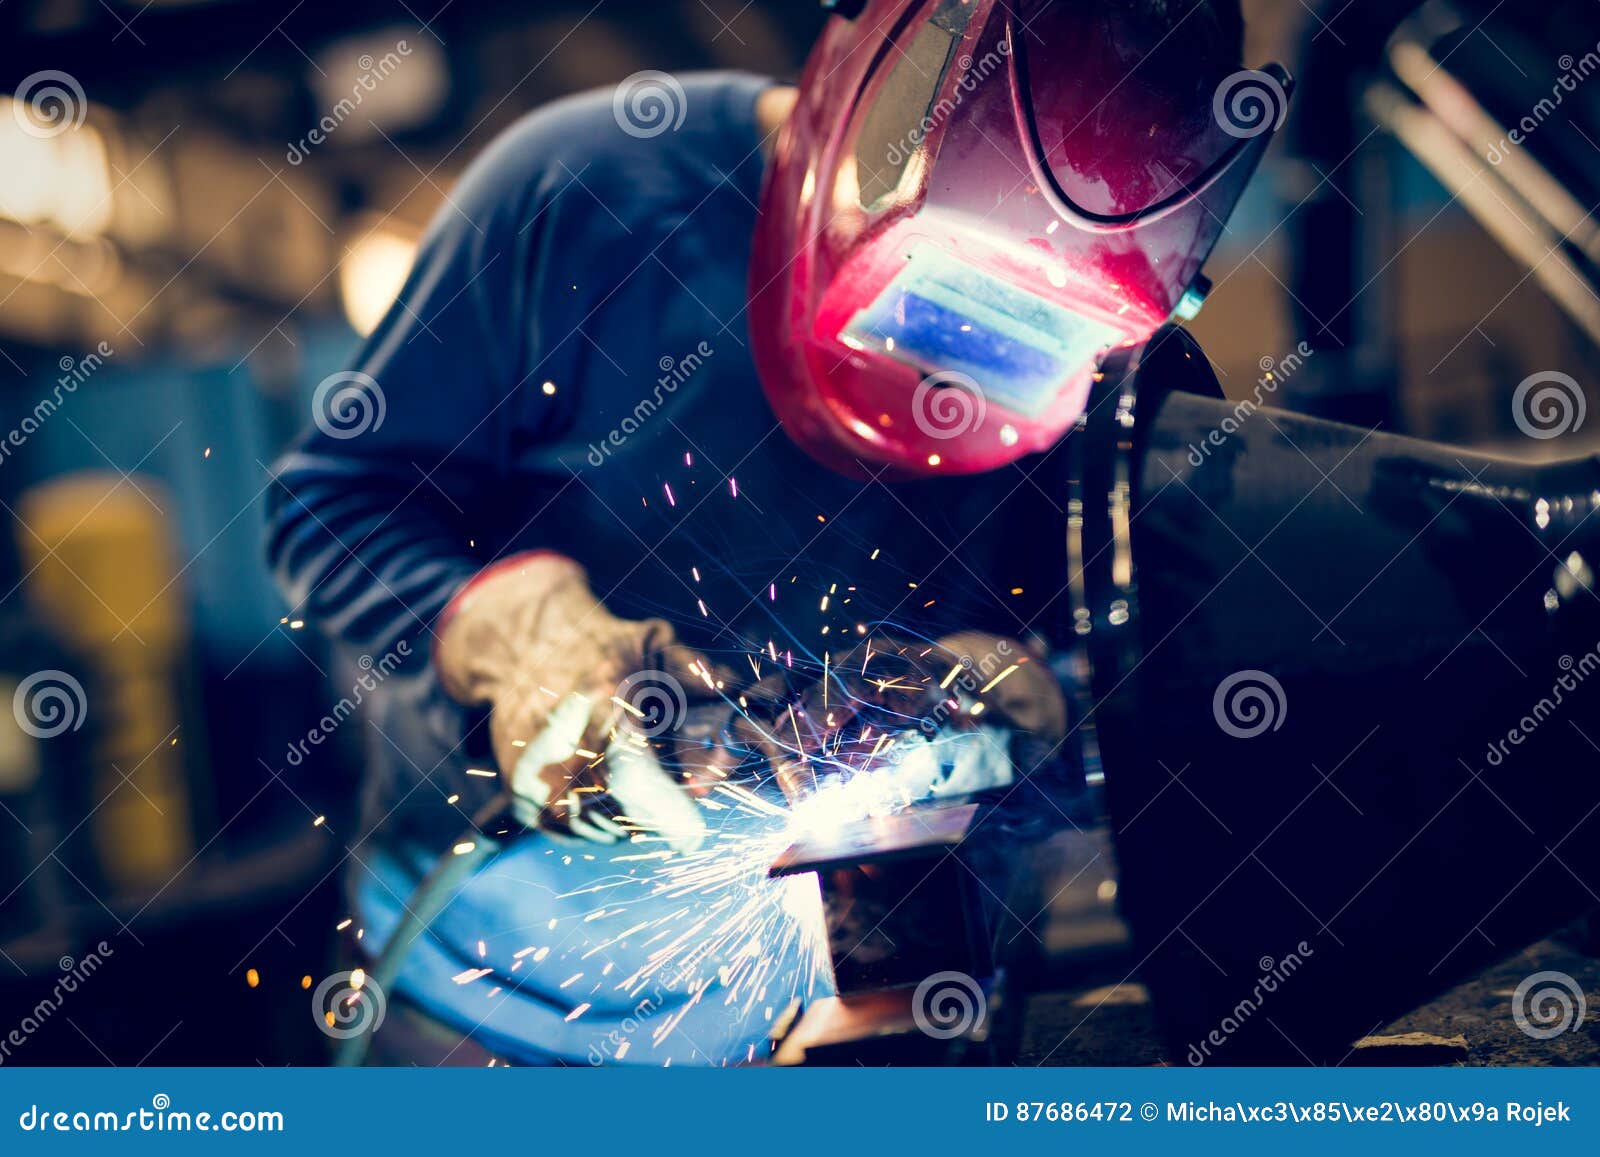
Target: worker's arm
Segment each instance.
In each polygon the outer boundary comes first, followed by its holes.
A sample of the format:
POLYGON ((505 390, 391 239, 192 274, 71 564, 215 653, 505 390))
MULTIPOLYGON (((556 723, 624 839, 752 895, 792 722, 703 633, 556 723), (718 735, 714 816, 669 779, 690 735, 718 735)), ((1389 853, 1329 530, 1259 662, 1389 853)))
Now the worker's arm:
POLYGON ((600 182, 620 151, 640 148, 615 122, 609 102, 590 95, 543 109, 500 138, 469 170, 434 220, 398 300, 346 372, 319 389, 312 426, 281 462, 270 508, 269 559, 295 614, 376 660, 405 640, 434 662, 416 677, 436 680, 442 697, 490 709, 488 732, 505 780, 543 789, 538 803, 570 821, 573 801, 605 802, 568 789, 602 787, 605 768, 569 749, 553 766, 512 773, 559 703, 578 696, 588 702, 575 748, 603 753, 618 710, 612 700, 619 679, 658 668, 689 683, 689 661, 664 622, 628 622, 611 615, 590 591, 580 563, 548 552, 496 557, 529 523, 517 458, 569 436, 578 387, 555 397, 543 387, 552 357, 569 344, 573 322, 551 298, 564 296, 571 275, 551 268, 560 244, 593 252, 597 269, 608 246, 639 239, 574 183, 571 173, 587 171, 600 182))
POLYGON ((494 483, 506 472, 506 436, 523 383, 526 251, 529 235, 518 230, 527 204, 515 187, 530 175, 527 163, 508 164, 499 146, 472 168, 431 225, 397 301, 353 360, 347 373, 317 388, 311 424, 278 465, 269 503, 267 556, 294 613, 376 660, 405 638, 426 654, 434 620, 458 588, 488 561, 469 545, 492 529, 494 483))

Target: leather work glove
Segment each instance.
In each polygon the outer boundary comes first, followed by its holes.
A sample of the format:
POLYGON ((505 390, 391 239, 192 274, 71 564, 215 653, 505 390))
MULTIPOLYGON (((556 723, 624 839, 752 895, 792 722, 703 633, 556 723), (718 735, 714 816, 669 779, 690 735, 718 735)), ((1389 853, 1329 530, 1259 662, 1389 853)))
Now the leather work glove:
MULTIPOLYGON (((716 683, 732 676, 677 640, 671 625, 661 620, 630 621, 614 617, 592 593, 585 570, 572 559, 550 552, 536 552, 507 559, 481 572, 458 593, 439 618, 433 660, 444 690, 461 704, 489 706, 491 747, 526 822, 605 843, 625 837, 627 829, 616 821, 624 809, 608 790, 619 771, 632 796, 660 800, 660 792, 644 792, 639 785, 653 782, 648 747, 644 741, 675 728, 691 701, 717 697, 716 683)), ((652 774, 675 787, 657 765, 652 774)))

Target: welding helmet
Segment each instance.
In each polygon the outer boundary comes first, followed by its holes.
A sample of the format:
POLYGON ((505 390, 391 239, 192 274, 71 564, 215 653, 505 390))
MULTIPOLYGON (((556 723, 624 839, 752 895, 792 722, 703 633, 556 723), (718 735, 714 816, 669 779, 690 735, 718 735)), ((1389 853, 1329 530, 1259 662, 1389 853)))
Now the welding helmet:
POLYGON ((763 189, 749 284, 753 352, 767 398, 789 435, 819 461, 847 474, 909 477, 990 470, 1055 444, 1081 417, 1099 358, 1110 348, 1143 342, 1169 318, 1191 316, 1204 292, 1200 269, 1286 111, 1290 81, 1280 68, 1238 72, 1237 28, 1230 39, 1212 5, 1192 0, 833 0, 834 11, 807 64, 763 189))

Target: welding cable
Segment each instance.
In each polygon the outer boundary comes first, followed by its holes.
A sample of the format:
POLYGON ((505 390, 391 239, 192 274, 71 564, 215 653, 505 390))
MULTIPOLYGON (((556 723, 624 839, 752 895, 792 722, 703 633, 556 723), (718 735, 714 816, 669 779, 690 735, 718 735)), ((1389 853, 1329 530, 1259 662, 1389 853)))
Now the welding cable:
MULTIPOLYGON (((404 915, 369 971, 370 982, 382 993, 393 992, 413 945, 477 874, 528 831, 513 818, 512 800, 504 793, 480 810, 473 823, 454 843, 452 850, 441 857, 404 903, 404 915)), ((370 1050, 372 1034, 369 1030, 343 1040, 335 1050, 334 1065, 342 1067, 362 1067, 370 1050)))

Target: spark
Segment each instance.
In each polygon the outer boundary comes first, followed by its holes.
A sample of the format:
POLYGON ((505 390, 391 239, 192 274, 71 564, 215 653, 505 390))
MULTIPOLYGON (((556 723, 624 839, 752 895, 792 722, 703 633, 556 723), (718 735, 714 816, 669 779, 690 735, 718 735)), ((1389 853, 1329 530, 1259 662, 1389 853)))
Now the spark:
POLYGON ((458 856, 467 854, 475 850, 476 846, 475 841, 464 841, 454 845, 452 849, 453 854, 458 856))
POLYGON ((998 674, 987 684, 980 689, 980 694, 986 694, 1001 682, 1011 675, 1019 668, 1020 664, 1012 664, 998 674))
POLYGON ((669 483, 664 484, 664 490, 670 505, 674 507, 676 506, 675 497, 669 483))

